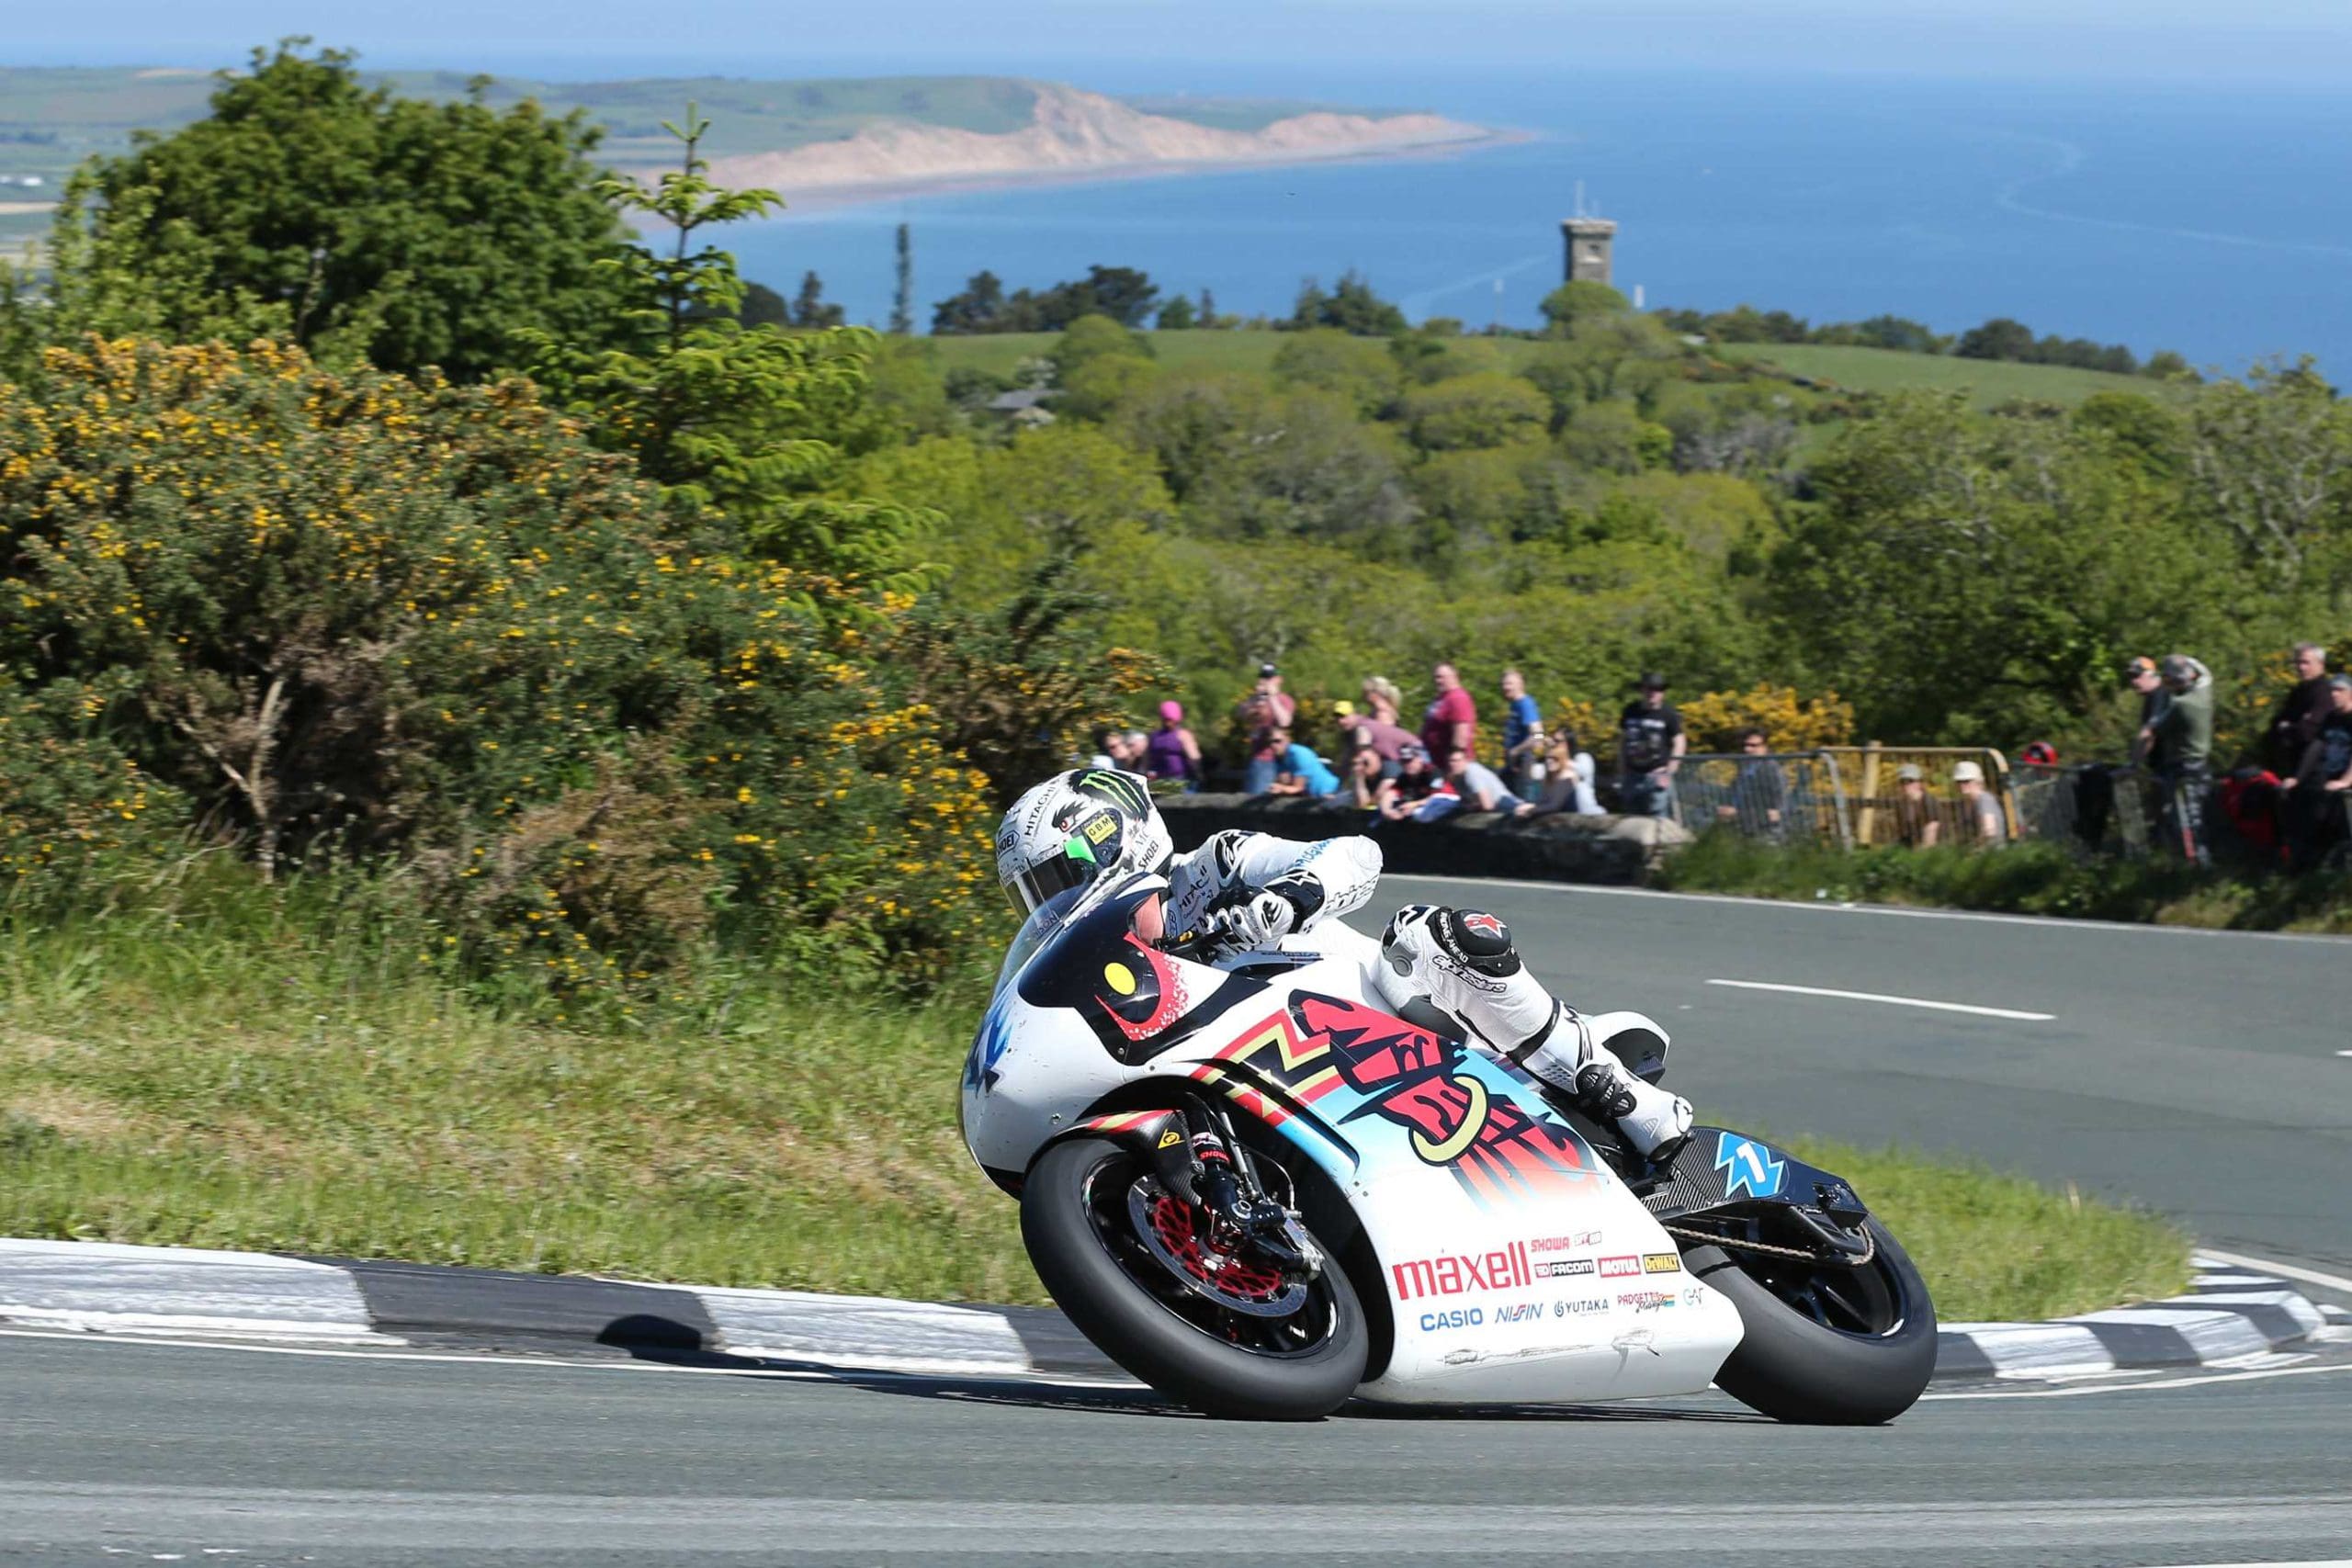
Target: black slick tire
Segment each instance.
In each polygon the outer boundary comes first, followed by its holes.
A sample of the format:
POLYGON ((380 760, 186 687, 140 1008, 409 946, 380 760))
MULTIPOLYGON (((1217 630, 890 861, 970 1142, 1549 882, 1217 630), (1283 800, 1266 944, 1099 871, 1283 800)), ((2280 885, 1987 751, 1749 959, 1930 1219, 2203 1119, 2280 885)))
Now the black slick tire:
POLYGON ((1029 1171, 1021 1196, 1022 1230, 1028 1255, 1053 1300, 1091 1342, 1130 1373, 1172 1399, 1214 1416, 1256 1420, 1311 1420, 1327 1416, 1348 1399, 1363 1378, 1371 1338, 1358 1297, 1336 1261, 1325 1269, 1317 1289, 1327 1292, 1332 1328, 1312 1349, 1283 1356, 1261 1355, 1223 1341, 1176 1315, 1126 1272, 1097 1235, 1086 1202, 1090 1182, 1106 1164, 1126 1165, 1130 1156, 1111 1141, 1080 1137, 1051 1145, 1029 1171))
POLYGON ((1808 1318, 1750 1276, 1722 1248, 1698 1246, 1684 1254, 1684 1268, 1735 1302, 1744 1325, 1744 1338, 1716 1374, 1715 1385, 1751 1408, 1781 1421, 1821 1425, 1875 1425, 1890 1421, 1914 1404, 1932 1377, 1937 1359, 1937 1323, 1925 1283, 1898 1243, 1875 1219, 1867 1221, 1878 1249, 1873 1264, 1901 1305, 1901 1319, 1886 1332, 1869 1337, 1840 1332, 1808 1318))

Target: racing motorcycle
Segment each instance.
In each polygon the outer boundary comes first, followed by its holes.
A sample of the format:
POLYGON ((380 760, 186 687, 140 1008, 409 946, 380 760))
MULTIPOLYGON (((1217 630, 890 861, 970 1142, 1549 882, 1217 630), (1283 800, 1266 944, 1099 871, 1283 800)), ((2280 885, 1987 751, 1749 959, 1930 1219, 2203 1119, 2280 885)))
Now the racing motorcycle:
MULTIPOLYGON (((1396 1017, 1369 982, 1378 943, 1335 921, 1263 950, 1231 953, 1203 939, 1150 946, 1133 934, 1136 908, 1167 885, 1149 876, 1092 903, 1076 887, 1037 907, 1011 948, 963 1071, 958 1125, 985 1174, 1019 1201, 1025 1248, 1054 1300, 1100 1350, 1168 1397, 1217 1416, 1316 1419, 1353 1397, 1395 1404, 1562 1403, 1690 1393, 1713 1383, 1760 1413, 1793 1423, 1887 1422, 1915 1403, 1935 1367, 1936 1316, 1917 1269, 1848 1182, 1754 1136, 1703 1125, 1662 1161, 1653 1163, 1540 1080, 1465 1043, 1442 1016, 1396 1017)), ((1657 1083, 1666 1067, 1667 1033, 1637 1012, 1589 1017, 1597 1038, 1636 1075, 1657 1083)))

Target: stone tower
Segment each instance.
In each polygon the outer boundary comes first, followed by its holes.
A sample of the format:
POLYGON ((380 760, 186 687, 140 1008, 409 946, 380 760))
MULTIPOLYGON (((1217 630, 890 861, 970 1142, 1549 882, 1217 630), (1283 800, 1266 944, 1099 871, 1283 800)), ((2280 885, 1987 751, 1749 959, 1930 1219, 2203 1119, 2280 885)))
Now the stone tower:
POLYGON ((1590 281, 1607 285, 1611 284, 1612 250, 1617 223, 1613 220, 1580 216, 1561 220, 1565 251, 1564 281, 1590 281))

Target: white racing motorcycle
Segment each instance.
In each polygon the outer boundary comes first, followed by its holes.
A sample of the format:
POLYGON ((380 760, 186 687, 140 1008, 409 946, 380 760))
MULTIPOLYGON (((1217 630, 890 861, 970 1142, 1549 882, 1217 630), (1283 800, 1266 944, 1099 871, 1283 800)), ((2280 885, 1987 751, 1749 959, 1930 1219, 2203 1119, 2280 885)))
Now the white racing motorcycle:
MULTIPOLYGON (((1028 1255, 1057 1303, 1113 1360, 1168 1396, 1215 1416, 1314 1419, 1353 1397, 1396 1404, 1564 1403, 1697 1393, 1710 1383, 1783 1421, 1883 1423, 1915 1403, 1937 1359, 1934 1310, 1916 1268, 1847 1183, 1749 1135, 1702 1126, 1665 1163, 1651 1164, 1530 1075, 1463 1043, 1441 1021, 1395 1017, 1368 984, 1378 944, 1333 920, 1270 952, 1224 955, 1196 942, 1156 950, 1131 934, 1135 907, 1166 886, 1149 876, 1091 904, 1078 888, 1039 906, 1012 945, 966 1066, 958 1117, 967 1145, 989 1178, 1019 1199, 1028 1255)), ((1612 1013, 1588 1021, 1629 1070, 1655 1083, 1665 1068, 1666 1035, 1640 1014, 1612 1013)))

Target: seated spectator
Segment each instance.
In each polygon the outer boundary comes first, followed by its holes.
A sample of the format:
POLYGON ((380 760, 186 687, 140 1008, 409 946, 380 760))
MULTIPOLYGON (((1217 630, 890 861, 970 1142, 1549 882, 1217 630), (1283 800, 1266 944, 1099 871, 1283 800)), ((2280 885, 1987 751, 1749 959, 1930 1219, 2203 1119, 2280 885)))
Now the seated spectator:
MULTIPOLYGON (((1457 745, 1448 754, 1444 781, 1450 788, 1452 803, 1441 808, 1425 809, 1417 819, 1431 820, 1461 811, 1516 813, 1523 802, 1507 788, 1498 774, 1475 760, 1466 748, 1457 745)), ((1432 808, 1438 797, 1432 797, 1432 808)))
POLYGON ((1391 775, 1380 754, 1368 745, 1355 750, 1350 759, 1341 799, 1365 810, 1376 810, 1379 805, 1381 789, 1391 775))
POLYGON ((1583 816, 1603 816, 1594 787, 1595 765, 1589 753, 1577 750, 1573 731, 1564 728, 1548 738, 1547 749, 1540 769, 1542 790, 1535 799, 1521 804, 1513 814, 1521 818, 1569 813, 1583 816))
POLYGON ((1143 761, 1146 776, 1157 780, 1165 779, 1182 781, 1188 789, 1196 789, 1202 781, 1202 754, 1193 732, 1183 725, 1183 709, 1180 704, 1170 699, 1160 704, 1161 726, 1146 739, 1143 761))
POLYGON ((1998 798, 1986 789, 1982 767, 1973 761, 1962 761, 1954 766, 1951 777, 1960 793, 1963 837, 1973 845, 1984 847, 2005 843, 2008 837, 2007 820, 1998 798))
POLYGON ((2293 776, 2281 785, 2287 791, 2290 863, 2297 872, 2313 869, 2323 862, 2330 849, 2352 829, 2352 675, 2337 674, 2328 679, 2329 710, 2322 717, 2293 776))
POLYGON ((1908 848, 1933 848, 1941 840, 1942 828, 1933 799, 1928 795, 1923 771, 1917 764, 1904 764, 1897 770, 1897 798, 1893 811, 1897 842, 1908 848))
POLYGON ((1528 693, 1522 673, 1515 669, 1504 671, 1500 684, 1505 701, 1503 773, 1513 790, 1524 795, 1532 793, 1532 785, 1545 743, 1540 705, 1528 693))
POLYGON ((1415 734, 1398 722, 1400 694, 1394 682, 1375 674, 1365 679, 1362 685, 1363 707, 1347 720, 1347 738, 1352 746, 1370 746, 1381 756, 1387 775, 1394 776, 1403 746, 1417 742, 1415 734))
POLYGON ((1266 793, 1276 795, 1302 795, 1320 799, 1340 792, 1340 780, 1314 750, 1294 740, 1287 727, 1276 727, 1266 739, 1276 758, 1276 774, 1266 793))
POLYGON ((1141 730, 1115 730, 1103 733, 1101 742, 1101 750, 1090 760, 1090 766, 1099 769, 1145 773, 1148 759, 1148 739, 1141 730))
POLYGON ((1383 780, 1377 798, 1377 808, 1384 820, 1395 821, 1414 818, 1431 797, 1439 780, 1430 767, 1427 752, 1416 742, 1411 742, 1401 751, 1396 776, 1383 780))
POLYGON ((1769 738, 1764 730, 1752 728, 1742 732, 1739 742, 1744 755, 1730 788, 1730 800, 1716 807, 1717 822, 1736 828, 1743 836, 1774 844, 1785 841, 1786 775, 1780 763, 1770 756, 1769 738))

